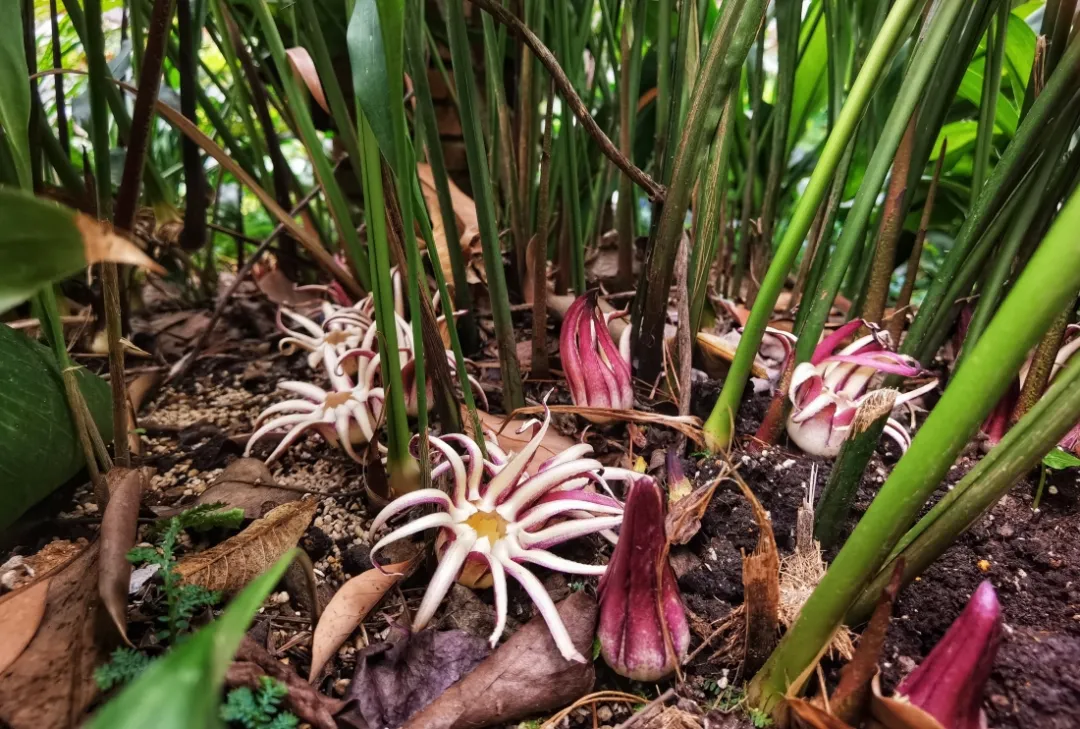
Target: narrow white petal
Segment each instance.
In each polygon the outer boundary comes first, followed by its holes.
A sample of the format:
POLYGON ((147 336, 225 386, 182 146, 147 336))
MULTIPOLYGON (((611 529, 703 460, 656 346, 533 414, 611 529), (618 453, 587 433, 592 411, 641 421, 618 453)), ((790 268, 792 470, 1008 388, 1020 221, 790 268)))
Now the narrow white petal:
POLYGON ((576 519, 562 522, 535 532, 522 532, 518 534, 521 545, 526 548, 534 547, 541 548, 547 548, 570 540, 606 529, 610 529, 619 526, 622 522, 622 515, 576 519))
MULTIPOLYGON (((580 459, 554 467, 529 478, 517 487, 510 497, 496 509, 505 518, 511 521, 515 520, 518 512, 548 491, 568 479, 580 476, 584 472, 592 471, 597 472, 603 470, 603 464, 593 459, 580 459)), ((498 502, 492 498, 492 489, 485 496, 485 502, 493 506, 498 502)))
POLYGON ((522 529, 526 529, 543 524, 555 516, 567 511, 580 510, 597 514, 620 514, 624 511, 620 506, 598 504, 587 501, 575 499, 561 499, 542 503, 522 514, 517 521, 517 525, 522 529))
POLYGON ((564 659, 581 663, 586 663, 585 659, 575 647, 569 634, 558 613, 557 609, 540 580, 525 568, 511 559, 503 559, 498 554, 506 572, 522 585, 543 617, 553 638, 564 659))
POLYGON ((495 607, 496 611, 496 623, 489 640, 491 647, 495 648, 505 628, 508 610, 507 585, 505 571, 500 560, 492 554, 488 554, 487 559, 492 577, 495 607))
POLYGON ((380 511, 372 523, 370 532, 373 533, 386 524, 389 519, 402 512, 419 505, 432 503, 440 505, 449 510, 452 506, 449 496, 440 490, 433 488, 417 490, 396 498, 380 511))
POLYGON ((448 547, 429 583, 427 590, 415 615, 412 627, 414 632, 423 629, 430 620, 461 571, 463 565, 476 540, 476 534, 471 528, 463 527, 454 530, 456 538, 448 547))
POLYGON ((309 383, 296 381, 286 381, 278 384, 278 389, 293 392, 311 400, 321 402, 327 398, 327 392, 318 386, 309 383))
POLYGON ((409 522, 399 528, 392 531, 381 539, 372 547, 370 554, 373 560, 376 552, 390 543, 432 528, 452 526, 453 518, 445 511, 424 516, 409 522))

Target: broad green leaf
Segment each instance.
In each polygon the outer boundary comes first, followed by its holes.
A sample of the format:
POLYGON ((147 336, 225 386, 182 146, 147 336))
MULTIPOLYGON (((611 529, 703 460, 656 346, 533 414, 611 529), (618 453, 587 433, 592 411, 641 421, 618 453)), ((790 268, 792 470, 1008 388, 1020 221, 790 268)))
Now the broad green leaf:
POLYGON ((10 180, 26 190, 32 187, 28 132, 30 111, 30 94, 29 75, 25 59, 21 15, 21 3, 15 0, 6 0, 0 4, 0 125, 4 133, 0 139, 6 139, 7 152, 14 164, 16 179, 10 180))
POLYGON ((1022 19, 1021 8, 1016 8, 1010 16, 1006 37, 1005 58, 1004 69, 1010 85, 1014 106, 1018 106, 1022 102, 1034 60, 1036 44, 1036 32, 1022 19))
POLYGON ((788 151, 789 155, 803 134, 812 115, 827 103, 827 38, 825 21, 821 21, 817 25, 797 68, 792 105, 788 141, 788 151))
MULTIPOLYGON (((9 526, 32 506, 77 473, 83 466, 83 456, 69 412, 60 370, 51 351, 22 333, 0 324, 0 468, 0 531, 9 526)), ((111 401, 109 386, 105 381, 81 369, 78 374, 81 390, 105 442, 112 440, 111 401)))
POLYGON ((1062 470, 1073 467, 1080 466, 1080 459, 1059 447, 1050 451, 1043 459, 1042 463, 1048 468, 1056 470, 1062 470))
POLYGON ((378 4, 376 0, 356 0, 348 27, 347 38, 355 94, 373 132, 383 156, 389 161, 395 161, 392 123, 390 115, 390 87, 378 4))
POLYGON ((0 188, 0 313, 24 301, 44 285, 78 272, 89 264, 105 261, 133 264, 161 271, 160 267, 131 242, 114 233, 109 226, 72 210, 12 188, 0 188))
MULTIPOLYGON (((970 102, 975 106, 979 108, 981 101, 985 61, 984 55, 973 60, 966 70, 958 92, 958 96, 970 102)), ((995 124, 1000 130, 1011 137, 1015 134, 1019 121, 1019 117, 1017 109, 1007 98, 1001 97, 996 105, 995 124)))
POLYGON ((160 659, 155 661, 134 681, 95 715, 88 726, 92 729, 214 729, 224 726, 218 712, 221 702, 221 691, 228 668, 253 616, 296 555, 293 549, 283 556, 265 573, 256 579, 236 597, 221 616, 160 659))

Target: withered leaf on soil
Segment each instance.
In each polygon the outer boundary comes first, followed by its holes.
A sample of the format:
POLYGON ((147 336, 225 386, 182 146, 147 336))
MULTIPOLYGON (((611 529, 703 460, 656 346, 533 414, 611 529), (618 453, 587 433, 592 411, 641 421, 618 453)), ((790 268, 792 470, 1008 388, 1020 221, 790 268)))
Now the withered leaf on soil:
POLYGON ((108 646, 103 644, 98 629, 103 618, 97 597, 98 547, 95 542, 72 561, 52 574, 48 581, 48 592, 44 616, 34 637, 18 658, 0 674, 0 724, 15 729, 66 729, 76 724, 97 695, 97 688, 92 675, 94 668, 106 660, 108 646))
POLYGON ((836 716, 832 715, 809 701, 797 698, 788 698, 780 709, 779 725, 788 729, 853 729, 850 725, 836 716))
POLYGON ((127 604, 132 566, 126 556, 136 542, 139 512, 144 480, 141 470, 115 467, 106 474, 110 497, 102 518, 100 536, 100 569, 98 577, 98 588, 102 603, 124 641, 130 644, 126 634, 127 604))
POLYGON ((381 729, 385 727, 398 727, 442 694, 451 686, 470 673, 491 651, 485 639, 458 630, 440 631, 430 628, 414 634, 395 627, 392 641, 370 645, 358 653, 356 671, 348 693, 349 706, 338 718, 342 723, 361 729, 381 729))
POLYGON ((276 562, 284 553, 296 546, 313 518, 318 505, 318 500, 294 501, 277 507, 239 533, 203 552, 186 557, 177 563, 176 570, 184 582, 228 593, 237 591, 276 562))
POLYGON ((745 676, 752 676, 764 663, 771 653, 777 641, 779 617, 780 590, 779 585, 779 556, 770 519, 767 513, 741 478, 735 478, 745 497, 750 502, 759 530, 758 542, 752 554, 743 557, 743 576, 746 616, 746 630, 745 655, 743 668, 745 676))
POLYGON ((394 585, 406 576, 411 566, 410 561, 385 566, 382 570, 373 568, 347 581, 335 594, 324 610, 313 634, 311 667, 308 680, 313 682, 325 665, 349 636, 394 585))
MULTIPOLYGON (((509 419, 505 416, 494 415, 478 410, 478 415, 484 428, 493 431, 496 435, 498 445, 508 454, 521 451, 532 437, 532 429, 522 433, 517 433, 518 428, 526 421, 522 419, 509 419)), ((549 428, 535 454, 533 463, 540 463, 554 456, 575 445, 575 441, 557 432, 553 428, 549 428)), ((462 421, 469 427, 469 419, 465 416, 462 421)))
POLYGON ((670 504, 668 512, 665 518, 665 529, 667 538, 672 545, 686 545, 700 529, 701 520, 722 478, 716 478, 711 482, 694 490, 685 496, 670 504))
POLYGON ((0 672, 4 671, 16 660, 31 641, 38 630, 45 612, 50 578, 44 577, 35 582, 5 596, 0 601, 0 625, 3 625, 6 636, 0 643, 0 672))
POLYGON ((229 687, 242 686, 258 689, 260 676, 267 675, 285 684, 288 689, 288 694, 285 699, 285 707, 303 722, 310 724, 317 729, 338 729, 333 717, 345 702, 324 695, 308 684, 289 666, 280 662, 248 636, 243 641, 227 674, 226 682, 229 687))
POLYGON ((879 675, 875 675, 872 681, 871 714, 875 722, 886 729, 943 729, 943 725, 934 717, 922 709, 907 701, 884 697, 881 693, 879 675))
MULTIPOLYGON (((538 616, 521 628, 464 679, 451 687, 405 725, 404 729, 454 729, 477 728, 514 720, 567 705, 592 690, 596 674, 593 664, 568 661, 561 656, 542 617, 538 616)), ((596 602, 584 592, 575 592, 558 605, 558 612, 573 640, 575 646, 584 656, 590 656, 598 612, 596 602)))
POLYGON ((300 492, 276 487, 273 477, 265 463, 261 460, 253 458, 241 458, 228 465, 215 480, 195 501, 195 505, 222 503, 227 507, 243 509, 245 519, 257 519, 277 506, 299 500, 302 495, 300 492))

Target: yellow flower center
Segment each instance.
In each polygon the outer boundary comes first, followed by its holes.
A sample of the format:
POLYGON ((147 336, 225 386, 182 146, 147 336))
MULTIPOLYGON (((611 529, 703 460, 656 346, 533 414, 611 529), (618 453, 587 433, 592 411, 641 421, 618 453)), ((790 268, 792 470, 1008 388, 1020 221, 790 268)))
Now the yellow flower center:
POLYGON ((465 523, 475 530, 479 538, 488 537, 490 542, 494 543, 497 540, 505 537, 507 529, 508 522, 498 514, 494 512, 476 512, 467 519, 465 523))
POLYGON ((327 408, 336 408, 346 403, 351 398, 352 394, 351 392, 335 392, 327 395, 325 402, 327 408))
POLYGON ((337 345, 346 342, 348 336, 346 332, 342 330, 334 330, 325 335, 325 343, 336 346, 337 345))

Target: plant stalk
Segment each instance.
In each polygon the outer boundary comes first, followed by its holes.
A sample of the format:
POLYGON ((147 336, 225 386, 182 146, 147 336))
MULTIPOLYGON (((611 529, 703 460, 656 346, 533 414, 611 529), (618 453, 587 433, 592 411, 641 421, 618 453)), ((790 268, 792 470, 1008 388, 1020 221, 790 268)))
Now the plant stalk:
POLYGON ((537 224, 537 230, 532 246, 533 303, 532 316, 533 335, 532 354, 532 374, 535 379, 544 379, 550 376, 547 348, 547 257, 550 217, 551 148, 553 128, 554 85, 552 82, 547 98, 540 163, 540 173, 537 224))

